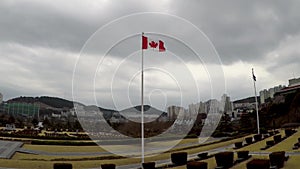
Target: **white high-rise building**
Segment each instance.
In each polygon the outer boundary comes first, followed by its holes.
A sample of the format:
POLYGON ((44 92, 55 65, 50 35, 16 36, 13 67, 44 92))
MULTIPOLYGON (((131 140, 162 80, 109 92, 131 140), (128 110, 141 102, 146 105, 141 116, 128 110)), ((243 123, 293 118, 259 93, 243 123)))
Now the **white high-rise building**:
POLYGON ((188 118, 196 117, 200 110, 200 106, 202 102, 199 103, 194 104, 190 104, 188 107, 188 118))
POLYGON ((177 118, 182 119, 184 118, 184 115, 186 111, 185 110, 183 107, 175 106, 169 106, 168 109, 168 116, 170 120, 173 120, 177 118))
POLYGON ((220 106, 221 111, 225 112, 226 113, 230 113, 232 110, 232 105, 230 99, 230 97, 225 94, 221 97, 221 108, 220 106))
POLYGON ((297 78, 292 78, 294 79, 289 79, 289 86, 288 84, 289 87, 292 86, 300 85, 300 78, 295 79, 297 78))
POLYGON ((281 89, 285 87, 286 86, 278 85, 280 86, 276 86, 267 90, 268 89, 265 89, 259 92, 260 96, 260 102, 261 104, 265 103, 267 99, 271 99, 274 98, 275 93, 280 91, 281 89))
POLYGON ((221 108, 221 104, 218 100, 214 99, 211 99, 207 101, 206 104, 206 112, 209 113, 219 113, 223 114, 222 113, 221 111, 223 111, 219 108, 221 108))

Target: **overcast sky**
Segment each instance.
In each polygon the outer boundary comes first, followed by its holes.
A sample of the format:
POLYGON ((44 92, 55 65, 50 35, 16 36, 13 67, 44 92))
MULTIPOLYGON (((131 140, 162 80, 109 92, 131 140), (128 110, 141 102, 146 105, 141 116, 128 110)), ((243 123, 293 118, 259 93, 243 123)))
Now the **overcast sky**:
POLYGON ((167 105, 173 104, 186 106, 190 103, 221 97, 222 92, 228 94, 232 100, 254 96, 251 68, 255 69, 258 91, 278 85, 288 85, 288 79, 300 77, 300 17, 299 13, 300 1, 283 1, 279 0, 269 1, 254 0, 250 1, 198 1, 173 1, 169 0, 153 1, 129 0, 116 1, 110 0, 69 0, 54 1, 46 0, 41 1, 25 0, 0 0, 0 7, 0 91, 4 96, 4 100, 20 96, 36 96, 47 95, 72 99, 74 94, 75 100, 88 104, 97 104, 102 107, 113 108, 124 108, 141 103, 139 99, 140 77, 140 32, 145 31, 147 36, 155 40, 160 39, 164 41, 167 51, 163 53, 148 50, 144 52, 145 60, 145 103, 154 105, 162 109, 167 105), (74 89, 72 92, 72 81, 74 89))

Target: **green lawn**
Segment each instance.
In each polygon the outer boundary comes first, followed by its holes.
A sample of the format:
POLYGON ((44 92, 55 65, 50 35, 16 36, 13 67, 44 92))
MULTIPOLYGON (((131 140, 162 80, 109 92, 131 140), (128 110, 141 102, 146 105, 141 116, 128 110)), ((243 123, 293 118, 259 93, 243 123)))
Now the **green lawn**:
MULTIPOLYGON (((119 165, 137 163, 141 162, 139 158, 127 158, 107 160, 100 160, 98 159, 100 156, 56 156, 34 155, 30 154, 16 153, 12 159, 0 159, 0 167, 27 168, 35 169, 42 168, 52 168, 54 162, 63 162, 58 159, 64 159, 71 160, 67 163, 72 163, 74 168, 93 168, 98 167, 102 164, 107 163, 113 163, 119 165), (83 158, 90 158, 83 161, 79 161, 83 158), (55 160, 57 161, 50 161, 55 160)), ((29 145, 25 144, 24 148, 33 150, 37 150, 51 152, 102 152, 106 150, 97 146, 58 146, 36 145, 29 145)), ((176 150, 179 151, 185 151, 189 153, 189 154, 193 154, 201 152, 220 147, 231 145, 236 142, 243 141, 246 137, 253 136, 251 135, 244 137, 223 142, 220 142, 204 146, 199 147, 191 148, 187 150, 176 150)), ((281 150, 288 151, 292 151, 291 149, 294 143, 297 142, 298 137, 300 137, 300 132, 297 132, 292 136, 282 142, 267 150, 269 152, 281 150)), ((260 148, 264 147, 267 140, 272 140, 273 136, 267 139, 243 148, 238 150, 260 151, 260 148)), ((289 169, 293 169, 300 164, 300 156, 292 156, 285 165, 285 168, 289 169)), ((155 161, 165 159, 170 159, 171 152, 167 152, 156 156, 147 157, 144 161, 155 161)), ((216 163, 214 157, 203 161, 209 162, 208 168, 212 169, 216 167, 216 163)), ((195 139, 186 139, 182 141, 181 140, 181 144, 190 143, 195 143, 199 140, 195 139)), ((233 169, 245 168, 247 162, 244 162, 233 167, 233 169)), ((129 148, 125 146, 111 146, 119 150, 123 148, 129 148)), ((268 158, 268 156, 253 156, 252 158, 268 158)), ((180 167, 175 167, 174 169, 186 169, 185 165, 180 167)), ((281 131, 282 136, 284 136, 283 131, 281 131)), ((232 151, 232 148, 227 150, 232 151)), ((101 157, 105 158, 105 155, 101 157)), ((115 159, 118 156, 114 156, 115 159)), ((158 143, 152 143, 155 144, 160 144, 158 143)))
MULTIPOLYGON (((298 138, 300 137, 300 131, 297 132, 283 141, 268 149, 267 151, 271 152, 278 151, 287 151, 285 152, 290 151, 299 152, 299 150, 292 150, 294 144, 298 142, 298 138)), ((281 135, 284 136, 284 134, 281 135)))
MULTIPOLYGON (((40 168, 51 168, 54 162, 50 160, 64 158, 72 161, 67 161, 73 164, 74 168, 89 168, 98 167, 104 163, 113 163, 119 165, 136 163, 140 162, 140 158, 131 158, 108 160, 93 160, 77 161, 83 158, 96 158, 100 156, 54 156, 34 155, 30 154, 16 153, 12 159, 8 160, 4 159, 0 159, 0 167, 29 168, 33 169, 40 168)), ((101 148, 96 146, 56 146, 34 145, 25 145, 25 148, 35 150, 45 151, 52 152, 96 152, 105 151, 101 148)), ((224 146, 230 145, 235 142, 244 140, 245 137, 240 138, 228 141, 216 143, 210 145, 184 150, 190 154, 197 153, 224 146)), ((145 161, 155 161, 163 159, 169 159, 171 154, 172 153, 164 153, 159 155, 146 158, 145 161)), ((197 141, 197 139, 188 139, 181 142, 182 143, 188 143, 197 141)), ((215 160, 210 159, 212 164, 215 160)), ((56 162, 61 162, 60 160, 56 162)))
MULTIPOLYGON (((238 149, 238 151, 242 150, 255 151, 263 151, 261 150, 260 149, 266 146, 266 141, 273 140, 273 136, 271 137, 270 137, 261 141, 255 143, 248 146, 246 146, 240 149, 238 149)), ((281 130, 280 133, 282 136, 282 138, 285 134, 284 135, 284 130, 281 130)), ((270 148, 265 151, 268 151, 270 149, 272 148, 270 148)), ((276 144, 275 146, 277 146, 276 144)))

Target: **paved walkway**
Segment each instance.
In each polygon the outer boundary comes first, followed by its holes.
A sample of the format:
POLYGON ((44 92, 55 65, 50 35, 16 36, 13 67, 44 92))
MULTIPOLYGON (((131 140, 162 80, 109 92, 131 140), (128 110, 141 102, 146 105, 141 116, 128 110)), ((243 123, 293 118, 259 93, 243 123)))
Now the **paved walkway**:
POLYGON ((6 141, 0 140, 0 158, 3 158, 10 159, 13 155, 23 144, 22 142, 8 141, 6 141))

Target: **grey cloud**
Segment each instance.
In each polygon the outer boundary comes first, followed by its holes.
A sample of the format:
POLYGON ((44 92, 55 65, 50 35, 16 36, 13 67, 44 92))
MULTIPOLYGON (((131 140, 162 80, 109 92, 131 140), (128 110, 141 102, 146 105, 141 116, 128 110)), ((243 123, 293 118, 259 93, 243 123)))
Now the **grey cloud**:
MULTIPOLYGON (((1 61, 0 71, 7 71, 6 76, 3 72, 0 79, 5 79, 5 83, 1 83, 1 91, 6 97, 10 97, 24 94, 41 95, 41 93, 63 96, 65 91, 70 97, 73 69, 78 53, 89 37, 100 27, 113 20, 126 15, 138 12, 163 12, 172 14, 188 20, 205 33, 215 46, 224 64, 231 65, 239 60, 261 66, 271 73, 277 73, 281 76, 275 80, 282 81, 287 80, 287 75, 283 72, 288 72, 291 65, 295 68, 299 68, 299 49, 286 49, 291 52, 281 52, 280 58, 272 60, 268 58, 268 53, 281 49, 280 44, 289 37, 293 38, 300 35, 300 16, 298 10, 300 6, 300 1, 283 1, 278 0, 272 1, 241 1, 237 0, 231 1, 173 1, 165 2, 160 6, 153 2, 137 1, 109 1, 105 4, 88 4, 91 2, 69 1, 60 1, 60 3, 49 1, 8 1, 2 0, 0 4, 0 40, 1 48, 0 55, 1 61), (24 87, 17 84, 31 82, 39 87, 28 86, 24 87), (7 69, 12 67, 16 69, 7 69)), ((194 53, 181 42, 166 36, 156 36, 164 37, 169 51, 181 57, 190 64, 202 64, 194 53)), ((125 57, 140 50, 139 37, 136 35, 115 46, 108 55, 113 58, 125 57)), ((178 32, 188 38, 190 43, 206 49, 205 44, 199 44, 195 35, 188 27, 167 27, 168 23, 155 22, 149 18, 144 26, 151 26, 152 23, 157 23, 153 27, 161 27, 162 31, 178 32)), ((82 69, 79 74, 83 83, 78 86, 90 87, 90 85, 84 84, 85 76, 90 73, 95 73, 94 61, 98 61, 99 53, 99 44, 95 43, 91 54, 93 58, 82 64, 90 71, 82 69)), ((228 93, 239 97, 251 95, 252 89, 243 83, 243 79, 234 79, 236 83, 229 83, 228 93)), ((122 27, 116 28, 109 31, 121 34, 127 32, 140 23, 140 20, 135 20, 122 27)), ((149 60, 148 64, 156 64, 160 67, 166 63, 179 63, 175 60, 170 60, 166 57, 157 59, 149 60)), ((114 38, 109 34, 99 38, 99 42, 105 43, 114 38)), ((128 72, 124 71, 119 74, 119 80, 126 80, 128 72)), ((204 55, 207 63, 216 63, 216 60, 204 55)), ((102 92, 103 96, 110 96, 107 92, 96 89, 102 92)), ((88 102, 93 102, 93 98, 89 98, 83 97, 88 102)), ((110 100, 101 100, 106 104, 111 105, 110 100)), ((138 65, 139 60, 135 60, 134 66, 138 65)), ((289 47, 294 44, 284 44, 289 47)), ((112 77, 102 77, 106 80, 112 77)), ((205 97, 210 95, 204 93, 205 97)), ((86 92, 91 92, 90 88, 86 92)), ((300 73, 296 71, 296 75, 300 73)))
POLYGON ((296 20, 300 20, 300 17, 296 9, 299 3, 295 1, 272 1, 272 3, 260 1, 223 1, 219 2, 211 1, 203 4, 194 2, 191 11, 196 11, 198 12, 191 13, 178 10, 179 14, 186 17, 206 33, 216 47, 224 64, 230 64, 236 60, 240 60, 252 62, 263 57, 268 51, 278 47, 280 41, 289 35, 293 36, 299 34, 299 22, 295 22, 296 20))

